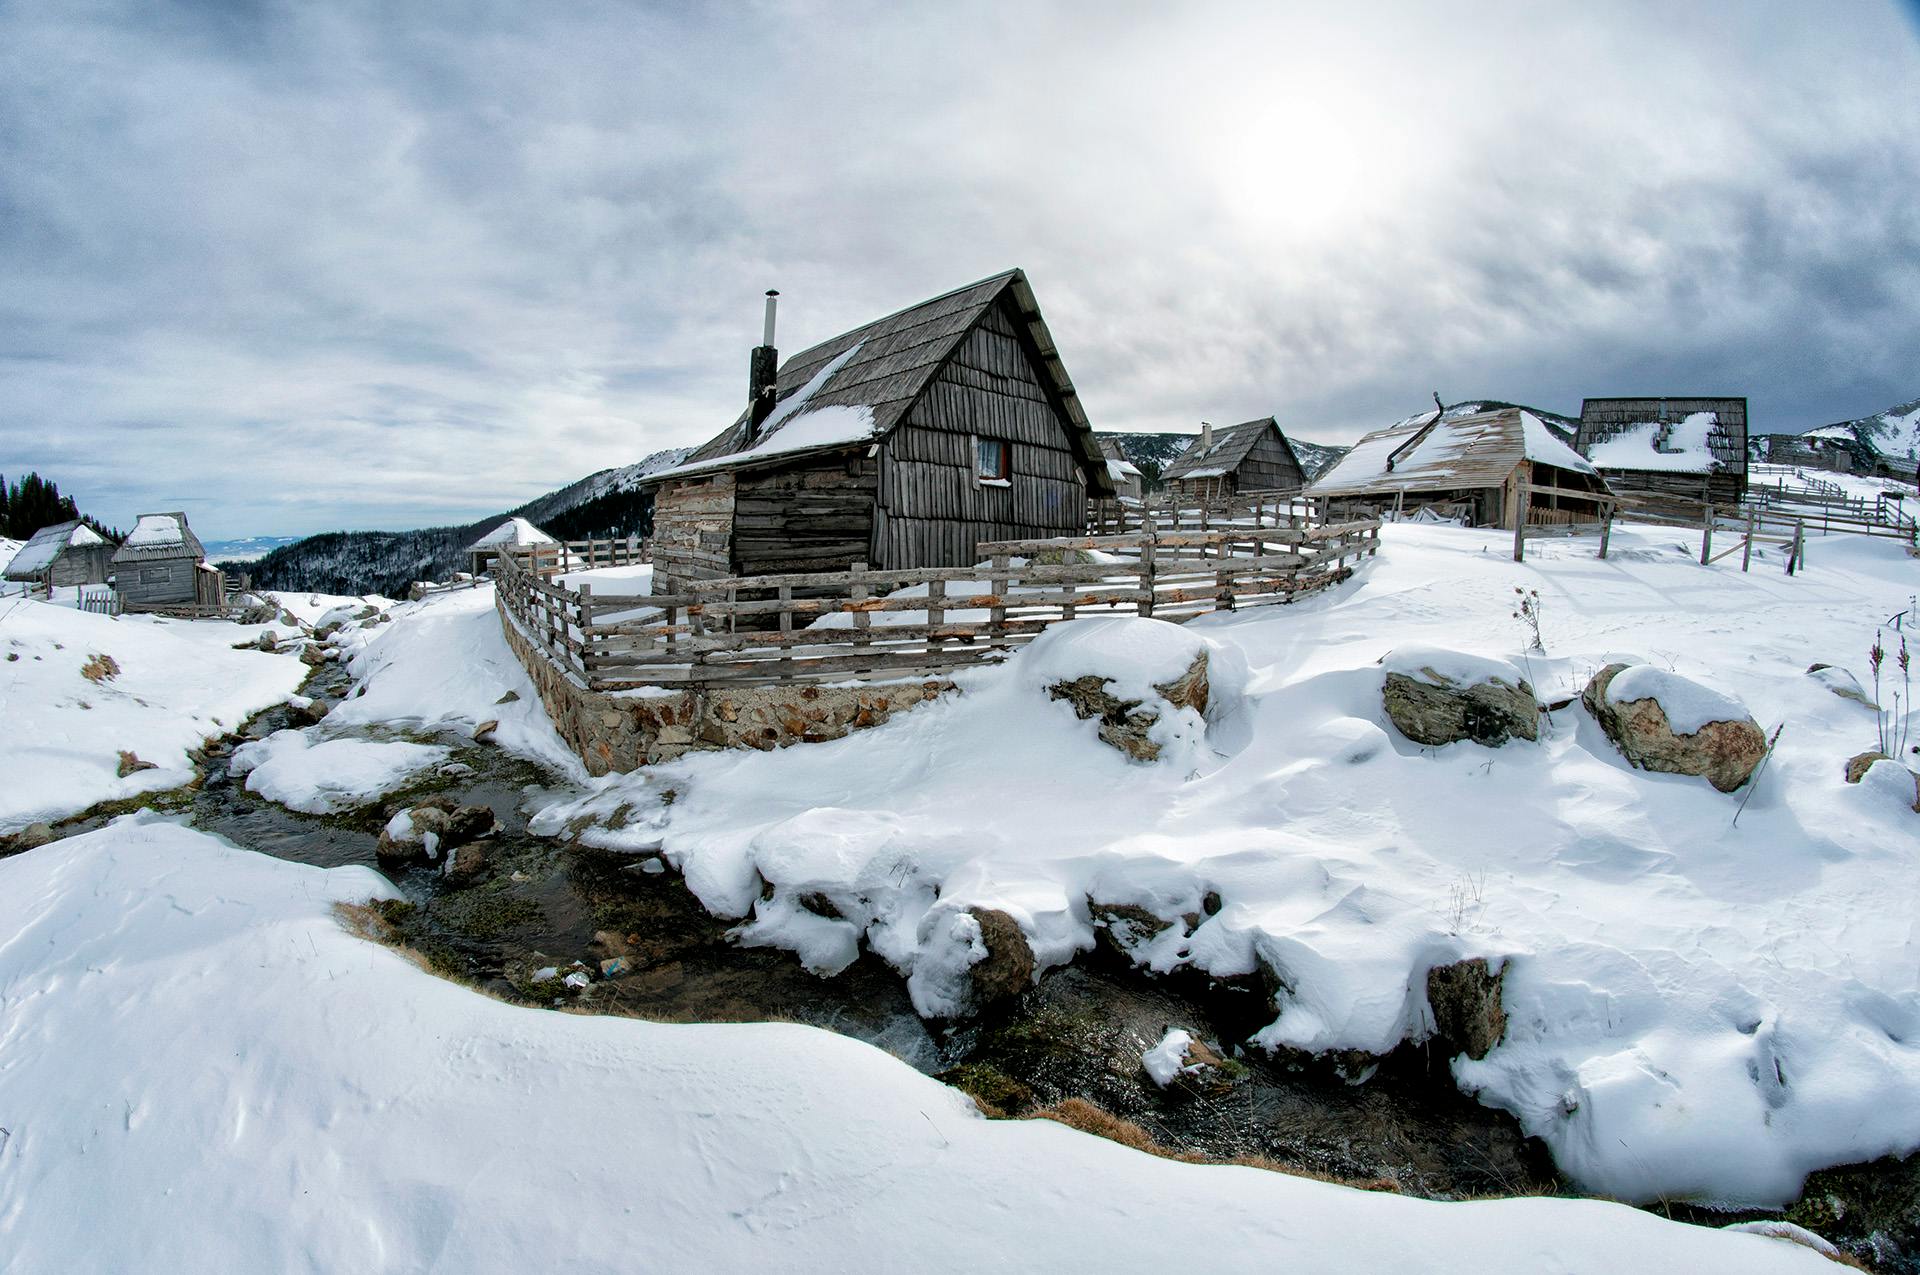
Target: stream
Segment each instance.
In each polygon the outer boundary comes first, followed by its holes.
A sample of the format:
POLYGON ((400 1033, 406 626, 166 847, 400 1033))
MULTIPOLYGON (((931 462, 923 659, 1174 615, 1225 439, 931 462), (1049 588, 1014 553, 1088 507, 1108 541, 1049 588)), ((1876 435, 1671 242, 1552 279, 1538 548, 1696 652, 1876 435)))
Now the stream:
MULTIPOLYGON (((199 790, 179 795, 192 825, 259 852, 325 868, 357 863, 383 872, 405 899, 374 907, 376 937, 410 950, 434 971, 511 1002, 674 1022, 796 1021, 858 1038, 970 1093, 990 1112, 1023 1117, 1065 1103, 1067 1122, 1188 1158, 1252 1162, 1430 1198, 1576 1192, 1557 1174, 1543 1145, 1525 1136, 1511 1117, 1459 1094, 1444 1055, 1404 1045, 1359 1084, 1313 1062, 1293 1066, 1241 1045, 1273 1015, 1265 996, 1195 975, 1152 976, 1105 946, 1045 975, 1034 989, 966 1023, 926 1023, 913 1012, 901 974, 869 953, 831 980, 807 973, 787 951, 741 947, 729 939, 730 923, 709 915, 677 874, 641 860, 529 834, 528 816, 568 791, 564 781, 521 759, 461 735, 417 733, 408 738, 449 746, 458 764, 426 786, 347 815, 310 816, 264 801, 226 770, 234 738, 207 750, 199 790), (500 828, 489 838, 484 877, 456 888, 433 865, 399 869, 380 864, 374 849, 388 812, 431 795, 490 808, 500 828), (1235 1083, 1223 1093, 1159 1089, 1146 1077, 1140 1055, 1174 1025, 1212 1042, 1237 1063, 1235 1083), (576 968, 593 978, 577 992, 547 971, 576 968), (1110 1115, 1134 1126, 1117 1134, 1104 1124, 1110 1115)), ((1908 1164, 1827 1171, 1807 1196, 1821 1208, 1819 1230, 1883 1270, 1920 1272, 1916 1157, 1908 1164)), ((302 692, 331 704, 351 689, 345 668, 331 663, 316 672, 302 692)), ((296 723, 284 705, 255 716, 240 734, 255 739, 296 723)), ((1728 1216, 1675 1208, 1662 1212, 1719 1226, 1728 1216)), ((106 822, 95 814, 59 826, 67 836, 106 822)))

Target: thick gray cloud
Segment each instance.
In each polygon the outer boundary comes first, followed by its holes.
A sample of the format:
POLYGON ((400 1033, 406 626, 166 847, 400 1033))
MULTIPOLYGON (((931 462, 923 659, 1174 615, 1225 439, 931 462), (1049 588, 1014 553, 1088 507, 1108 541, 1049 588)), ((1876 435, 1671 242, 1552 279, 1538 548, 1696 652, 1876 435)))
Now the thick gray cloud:
POLYGON ((1302 437, 1342 442, 1442 395, 1507 397, 1571 411, 1587 392, 1747 392, 1759 427, 1804 427, 1920 394, 1920 207, 1916 29, 1893 3, 1688 5, 1323 5, 647 6, 584 2, 564 5, 0 4, 0 471, 37 467, 123 526, 139 508, 186 507, 211 535, 450 522, 501 508, 593 469, 708 436, 738 410, 763 287, 781 287, 786 349, 1015 263, 1026 267, 1098 427, 1176 430, 1273 411, 1302 437))

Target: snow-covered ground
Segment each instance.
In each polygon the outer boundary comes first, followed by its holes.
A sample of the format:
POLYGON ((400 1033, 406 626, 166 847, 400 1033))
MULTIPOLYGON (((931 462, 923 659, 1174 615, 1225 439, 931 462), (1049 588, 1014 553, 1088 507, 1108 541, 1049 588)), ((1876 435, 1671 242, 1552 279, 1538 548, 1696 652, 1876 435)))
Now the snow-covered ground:
POLYGON ((1024 1269, 1160 1271, 1190 1267, 1198 1254, 1231 1253, 1233 1266, 1295 1270, 1817 1272, 1833 1268, 1810 1249, 1762 1236, 1679 1225, 1614 1204, 1545 1198, 1451 1205, 1343 1188, 1259 1170, 1175 1164, 1046 1122, 988 1122, 963 1097, 872 1047, 819 1030, 786 1025, 678 1026, 510 1007, 434 977, 341 927, 332 904, 393 893, 371 870, 308 868, 240 850, 166 821, 133 819, 0 862, 0 1113, 0 1247, 11 1275, 146 1271, 773 1271, 1024 1269))
MULTIPOLYGON (((1777 1205, 1793 1198, 1807 1170, 1920 1147, 1920 819, 1883 784, 1846 785, 1845 759, 1875 745, 1875 713, 1804 673, 1815 660, 1850 668, 1864 683, 1875 626, 1908 607, 1920 570, 1898 543, 1834 536, 1816 543, 1807 572, 1790 578, 1770 551, 1745 575, 1731 561, 1703 569, 1684 535, 1616 526, 1610 559, 1596 559, 1591 540, 1540 540, 1517 566, 1505 534, 1406 524, 1386 529, 1381 556, 1352 584, 1295 606, 1208 617, 1172 633, 1212 650, 1220 676, 1204 733, 1185 721, 1159 763, 1131 763, 1043 690, 1063 628, 1004 668, 965 673, 966 693, 838 742, 767 753, 695 754, 646 774, 595 780, 589 796, 551 811, 543 826, 626 808, 591 842, 663 849, 710 909, 746 919, 745 940, 792 947, 818 969, 836 968, 863 942, 906 971, 925 1009, 972 958, 962 908, 999 907, 1017 918, 1043 964, 1064 962, 1094 942, 1087 902, 1136 903, 1174 921, 1217 890, 1226 906, 1190 934, 1178 923, 1137 953, 1154 968, 1196 965, 1224 977, 1270 966, 1287 984, 1263 1041, 1298 1048, 1384 1050, 1427 1033, 1426 969, 1469 955, 1504 960, 1509 1033, 1484 1061, 1456 1060, 1458 1082, 1544 1139, 1566 1173, 1595 1193, 1777 1205), (1415 643, 1511 660, 1549 703, 1572 698, 1610 660, 1646 661, 1740 700, 1780 743, 1751 796, 1630 768, 1577 702, 1550 715, 1538 745, 1415 747, 1385 721, 1377 659, 1415 643), (1533 652, 1514 608, 1516 587, 1540 590, 1546 652, 1533 652), (798 901, 811 892, 827 895, 848 920, 821 917, 798 901)), ((1115 649, 1105 663, 1117 674, 1139 662, 1115 649)))
POLYGON ((309 670, 291 655, 231 649, 265 631, 217 621, 172 621, 150 616, 107 617, 22 598, 0 599, 0 834, 76 813, 99 802, 179 786, 194 775, 187 750, 238 727, 252 713, 288 698, 309 670), (158 768, 119 776, 123 750, 158 768))

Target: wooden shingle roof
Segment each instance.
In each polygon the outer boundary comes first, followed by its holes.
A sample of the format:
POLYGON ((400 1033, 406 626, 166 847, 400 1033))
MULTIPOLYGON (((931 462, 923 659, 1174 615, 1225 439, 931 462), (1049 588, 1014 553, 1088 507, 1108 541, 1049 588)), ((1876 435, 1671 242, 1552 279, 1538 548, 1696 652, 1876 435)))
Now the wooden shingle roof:
POLYGON ((1563 441, 1544 421, 1525 409, 1512 408, 1441 420, 1433 412, 1364 436, 1353 449, 1307 489, 1310 496, 1388 494, 1398 491, 1473 489, 1502 485, 1522 459, 1591 476, 1595 468, 1563 441))
POLYGON ((900 424, 968 334, 1004 298, 1010 298, 1017 324, 1029 339, 1042 377, 1059 401, 1093 494, 1111 494, 1102 455, 1023 271, 1013 269, 933 298, 824 341, 787 358, 778 369, 774 411, 749 449, 747 412, 692 453, 682 465, 650 475, 644 482, 651 484, 688 473, 701 473, 790 460, 802 455, 879 441, 900 424), (832 429, 818 430, 807 419, 827 408, 855 409, 837 414, 832 429), (797 404, 793 398, 805 390, 807 396, 797 404))
POLYGON ((68 520, 41 528, 33 534, 7 563, 4 578, 16 581, 32 580, 45 571, 69 548, 84 548, 108 543, 79 520, 68 520))
POLYGON ((140 515, 135 527, 111 559, 115 564, 187 557, 204 560, 206 550, 188 525, 184 511, 140 515))
POLYGON ((1746 473, 1748 432, 1746 397, 1647 397, 1585 398, 1576 441, 1577 449, 1604 470, 1722 473, 1746 473), (1710 417, 1693 430, 1687 428, 1691 419, 1710 417))
POLYGON ((1162 473, 1162 481, 1169 481, 1189 477, 1213 477, 1232 472, 1252 452, 1265 430, 1272 429, 1302 475, 1307 472, 1273 416, 1241 423, 1215 432, 1211 447, 1203 450, 1197 442, 1172 462, 1162 473))

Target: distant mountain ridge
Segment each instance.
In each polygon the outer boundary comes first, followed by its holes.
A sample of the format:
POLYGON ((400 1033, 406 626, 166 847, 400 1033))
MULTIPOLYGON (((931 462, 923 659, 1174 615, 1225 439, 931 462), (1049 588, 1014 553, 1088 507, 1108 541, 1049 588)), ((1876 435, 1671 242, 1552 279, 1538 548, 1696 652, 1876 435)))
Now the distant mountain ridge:
POLYGON ((525 517, 561 540, 648 534, 651 529, 652 498, 639 490, 639 481, 648 474, 682 463, 691 448, 660 450, 631 465, 602 470, 510 510, 471 523, 395 532, 371 531, 321 533, 275 549, 250 564, 232 564, 250 575, 255 587, 324 593, 401 595, 416 580, 444 580, 467 567, 466 546, 509 516, 525 517))
POLYGON ((1853 443, 1853 447, 1910 472, 1920 460, 1920 399, 1915 399, 1872 415, 1803 431, 1802 435, 1853 443))

